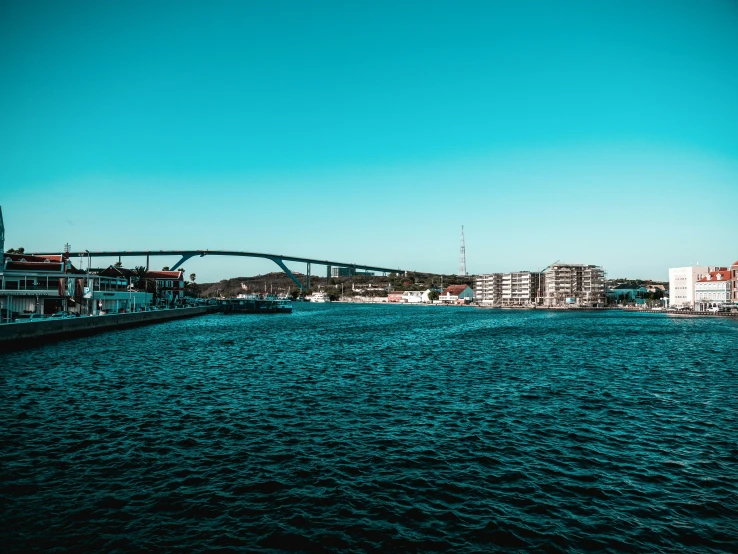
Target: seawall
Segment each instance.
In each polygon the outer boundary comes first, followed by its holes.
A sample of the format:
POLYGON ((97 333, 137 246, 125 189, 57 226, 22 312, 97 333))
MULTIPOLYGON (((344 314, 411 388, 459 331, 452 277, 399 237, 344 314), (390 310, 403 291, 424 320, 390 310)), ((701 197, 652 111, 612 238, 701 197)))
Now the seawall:
POLYGON ((0 353, 15 350, 34 347, 52 342, 92 335, 99 333, 203 315, 212 311, 207 307, 193 307, 146 312, 141 312, 62 319, 50 319, 0 325, 0 353))

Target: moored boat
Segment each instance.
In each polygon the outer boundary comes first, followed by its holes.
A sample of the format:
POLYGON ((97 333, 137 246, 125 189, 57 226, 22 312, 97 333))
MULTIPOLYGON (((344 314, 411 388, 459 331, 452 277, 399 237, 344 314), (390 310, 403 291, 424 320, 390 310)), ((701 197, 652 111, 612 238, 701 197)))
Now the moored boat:
POLYGON ((326 302, 330 302, 330 298, 325 292, 319 291, 320 292, 315 292, 310 295, 305 297, 305 298, 311 302, 322 303, 326 302))
POLYGON ((237 298, 218 300, 218 311, 225 313, 291 313, 292 309, 291 300, 267 296, 253 295, 243 295, 237 298))

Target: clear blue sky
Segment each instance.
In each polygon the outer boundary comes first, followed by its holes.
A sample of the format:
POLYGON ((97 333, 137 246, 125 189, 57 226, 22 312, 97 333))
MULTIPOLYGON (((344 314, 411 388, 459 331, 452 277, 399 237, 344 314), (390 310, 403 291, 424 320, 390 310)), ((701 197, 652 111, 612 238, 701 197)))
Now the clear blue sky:
MULTIPOLYGON (((154 2, 4 1, 0 5, 0 194, 6 225, 6 247, 24 246, 27 250, 96 249, 228 249, 278 253, 447 273, 458 270, 460 227, 465 226, 468 270, 473 273, 541 268, 556 260, 602 264, 610 275, 664 279, 670 266, 731 263, 738 258, 738 3, 726 0, 602 2, 344 2, 154 2)), ((277 270, 270 261, 206 258, 184 264, 202 282, 277 270)))

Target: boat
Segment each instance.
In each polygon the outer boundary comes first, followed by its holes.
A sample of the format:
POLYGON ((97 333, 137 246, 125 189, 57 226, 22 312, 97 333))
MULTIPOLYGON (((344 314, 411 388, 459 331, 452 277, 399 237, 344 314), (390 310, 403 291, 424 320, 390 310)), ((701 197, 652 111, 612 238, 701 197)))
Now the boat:
POLYGON ((275 297, 267 295, 240 295, 236 298, 218 300, 217 311, 224 313, 291 313, 293 309, 290 300, 275 297))
POLYGON ((305 298, 311 302, 320 303, 330 302, 329 296, 325 292, 319 291, 320 292, 315 292, 310 295, 305 297, 305 298))

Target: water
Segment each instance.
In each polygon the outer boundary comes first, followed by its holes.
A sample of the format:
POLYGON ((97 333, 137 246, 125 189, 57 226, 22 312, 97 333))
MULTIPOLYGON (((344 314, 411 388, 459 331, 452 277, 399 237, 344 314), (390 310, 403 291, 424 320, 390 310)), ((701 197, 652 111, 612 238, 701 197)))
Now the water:
POLYGON ((738 538, 738 320, 613 313, 564 313, 408 306, 298 305, 291 316, 216 315, 107 334, 0 356, 0 467, 1 543, 5 552, 39 550, 348 551, 437 551, 470 552, 508 550, 696 552, 735 552, 738 538))

